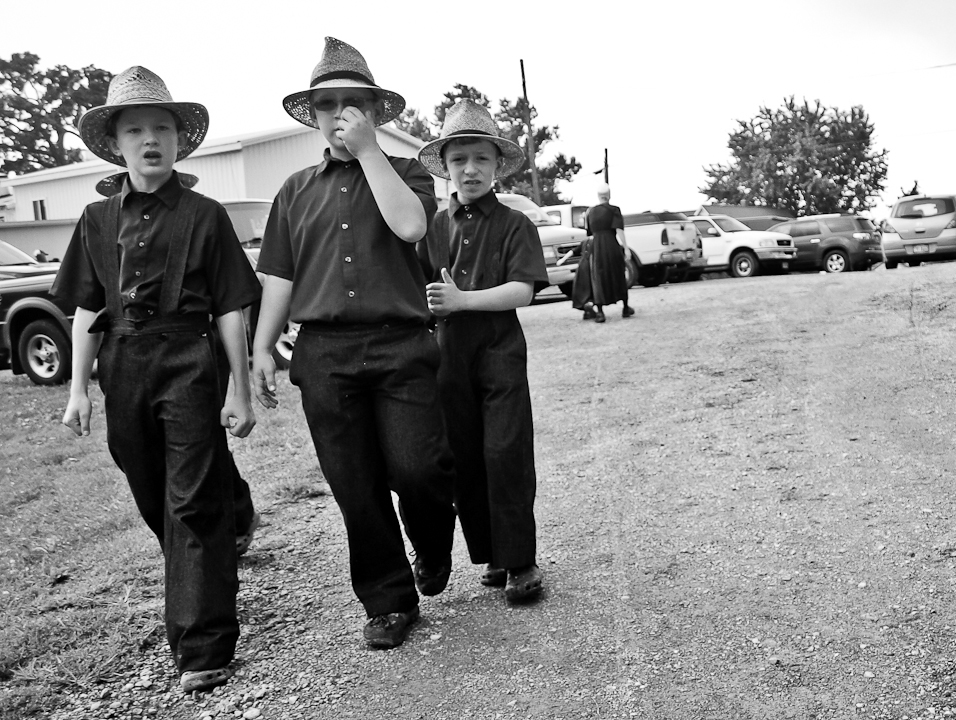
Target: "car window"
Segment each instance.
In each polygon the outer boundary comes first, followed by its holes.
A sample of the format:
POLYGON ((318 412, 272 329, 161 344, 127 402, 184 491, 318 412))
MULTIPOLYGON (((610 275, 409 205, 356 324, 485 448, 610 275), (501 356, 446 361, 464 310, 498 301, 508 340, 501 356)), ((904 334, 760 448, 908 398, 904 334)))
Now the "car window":
POLYGON ((855 218, 847 217, 840 217, 827 219, 824 222, 831 232, 837 233, 840 232, 852 232, 856 229, 855 218))
POLYGON ((956 211, 953 198, 921 198, 898 203, 893 212, 892 217, 897 218, 914 219, 952 213, 956 211))
POLYGON ((588 208, 584 206, 573 207, 571 216, 572 218, 572 226, 577 228, 584 229, 586 224, 586 216, 588 208))
POLYGON ((869 219, 865 218, 855 218, 857 225, 858 229, 866 231, 874 231, 876 227, 869 219))
POLYGON ((245 247, 259 247, 261 242, 272 205, 272 202, 226 202, 224 206, 229 216, 241 244, 245 247))
POLYGON ((11 245, 4 242, 0 242, 0 265, 11 265, 34 264, 36 261, 26 253, 11 245))
POLYGON ((782 225, 772 226, 769 230, 785 234, 791 234, 791 224, 780 224, 782 225))
POLYGON ((711 222, 704 220, 694 220, 693 223, 701 234, 704 235, 708 234, 708 232, 712 227, 711 222))
POLYGON ((748 231, 751 229, 741 222, 733 218, 715 218, 714 221, 724 232, 735 232, 748 231))
POLYGON ((806 222, 794 223, 790 235, 795 238, 816 235, 820 235, 821 233, 820 227, 818 221, 808 221, 806 222))
POLYGON ((520 195, 506 194, 497 195, 498 200, 507 206, 519 211, 526 215, 533 221, 536 226, 547 225, 557 225, 561 222, 552 218, 543 210, 528 198, 520 195))

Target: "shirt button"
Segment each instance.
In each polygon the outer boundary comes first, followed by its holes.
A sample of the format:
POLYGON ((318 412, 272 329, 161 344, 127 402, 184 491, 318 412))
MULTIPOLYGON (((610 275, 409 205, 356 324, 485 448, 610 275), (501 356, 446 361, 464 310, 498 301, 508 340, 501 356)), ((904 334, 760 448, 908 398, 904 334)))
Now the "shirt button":
POLYGON ((145 242, 141 241, 138 244, 139 247, 143 247, 145 246, 145 242))
POLYGON ((463 242, 463 244, 468 245, 470 243, 469 239, 464 239, 463 242))
POLYGON ((467 211, 470 211, 470 206, 465 206, 465 208, 463 208, 467 211))
POLYGON ((348 229, 349 225, 347 223, 343 223, 341 227, 343 228, 341 229, 348 229))
POLYGON ((150 218, 150 216, 148 214, 144 214, 144 220, 149 220, 150 218))
POLYGON ((346 191, 347 193, 347 187, 341 187, 341 192, 345 193, 346 191))
POLYGON ((462 270, 462 274, 465 275, 467 275, 467 270, 462 270))
POLYGON ((136 271, 135 274, 136 277, 140 277, 142 275, 141 271, 136 271))
POLYGON ((355 292, 353 291, 349 291, 348 296, 351 298, 355 296, 355 292))
POLYGON ((147 311, 149 315, 153 315, 154 313, 154 311, 153 310, 149 310, 147 311))
POLYGON ((350 256, 346 256, 345 258, 345 262, 350 263, 351 263, 352 260, 350 256))
POLYGON ((131 291, 129 294, 129 296, 131 299, 135 299, 136 295, 135 291, 131 291))
POLYGON ((471 219, 472 217, 472 215, 471 214, 467 214, 466 217, 467 219, 471 219))

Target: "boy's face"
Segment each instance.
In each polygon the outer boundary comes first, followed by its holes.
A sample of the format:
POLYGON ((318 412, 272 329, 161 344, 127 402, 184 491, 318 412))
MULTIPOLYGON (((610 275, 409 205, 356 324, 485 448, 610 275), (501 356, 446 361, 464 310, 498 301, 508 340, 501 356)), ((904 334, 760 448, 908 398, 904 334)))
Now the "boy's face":
POLYGON ((116 120, 116 137, 107 137, 108 144, 112 152, 125 160, 135 187, 138 176, 154 182, 170 176, 181 143, 186 143, 186 131, 177 131, 175 117, 171 111, 157 107, 131 107, 121 111, 116 120))
POLYGON ((363 114, 371 113, 371 120, 374 124, 383 112, 382 104, 378 102, 373 91, 362 88, 329 88, 314 91, 311 96, 310 103, 312 115, 333 151, 347 151, 339 132, 342 128, 340 123, 343 110, 347 107, 352 107, 363 114))
POLYGON ((459 202, 473 202, 489 192, 495 179, 495 173, 503 161, 496 145, 489 140, 469 141, 468 144, 453 140, 446 145, 444 155, 444 164, 458 192, 459 202))

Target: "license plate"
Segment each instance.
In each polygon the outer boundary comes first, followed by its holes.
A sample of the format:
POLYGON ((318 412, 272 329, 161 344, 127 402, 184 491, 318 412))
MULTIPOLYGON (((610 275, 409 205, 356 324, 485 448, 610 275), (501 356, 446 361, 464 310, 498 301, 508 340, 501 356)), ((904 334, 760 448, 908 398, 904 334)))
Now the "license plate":
POLYGON ((914 245, 913 250, 914 254, 929 253, 929 246, 924 244, 914 245))

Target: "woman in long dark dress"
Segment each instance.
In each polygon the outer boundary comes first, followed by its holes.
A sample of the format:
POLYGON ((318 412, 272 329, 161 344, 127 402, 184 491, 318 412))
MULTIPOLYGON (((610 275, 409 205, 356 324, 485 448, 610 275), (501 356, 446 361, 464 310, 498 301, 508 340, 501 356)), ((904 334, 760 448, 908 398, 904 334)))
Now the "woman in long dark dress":
POLYGON ((588 210, 586 224, 587 231, 592 237, 584 251, 574 283, 572 298, 574 307, 584 310, 584 319, 592 318, 599 323, 605 322, 603 306, 623 301, 622 317, 627 318, 635 314, 629 305, 624 252, 625 243, 623 218, 619 208, 610 204, 610 188, 604 184, 598 191, 598 204, 588 210))

